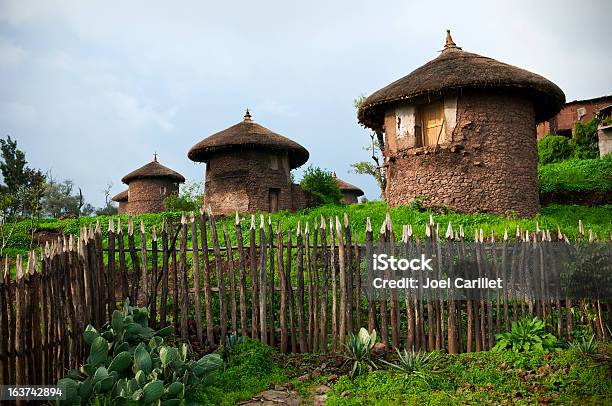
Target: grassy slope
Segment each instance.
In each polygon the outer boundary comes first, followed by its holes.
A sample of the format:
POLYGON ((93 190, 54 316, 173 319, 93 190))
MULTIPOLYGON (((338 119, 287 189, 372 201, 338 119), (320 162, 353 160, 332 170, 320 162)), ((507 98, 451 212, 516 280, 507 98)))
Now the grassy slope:
POLYGON ((603 192, 612 191, 612 156, 607 156, 599 159, 570 160, 552 164, 544 165, 538 167, 538 173, 540 192, 565 192, 570 193, 594 191, 603 192))
MULTIPOLYGON (((388 209, 384 202, 371 202, 348 206, 323 206, 294 213, 283 212, 270 215, 273 223, 280 221, 284 232, 289 228, 295 231, 299 221, 303 225, 308 221, 312 227, 315 219, 318 223, 320 216, 342 216, 344 212, 348 213, 352 229, 358 231, 358 238, 361 242, 365 237, 365 226, 367 217, 371 219, 375 231, 379 228, 389 210, 397 234, 401 235, 401 224, 412 224, 416 233, 422 236, 431 213, 436 222, 441 224, 443 231, 450 220, 455 228, 463 226, 469 240, 476 229, 483 228, 487 236, 493 231, 500 237, 507 228, 513 236, 517 226, 523 229, 535 230, 537 222, 541 228, 555 229, 558 224, 564 233, 572 239, 578 236, 578 220, 582 220, 587 230, 591 228, 600 239, 608 239, 612 230, 612 206, 588 207, 582 206, 556 205, 546 206, 534 219, 515 219, 486 214, 462 214, 456 213, 438 214, 425 211, 419 211, 409 206, 404 206, 388 209)), ((100 221, 103 233, 106 238, 109 217, 101 216, 65 220, 41 219, 36 226, 38 230, 53 230, 62 231, 67 234, 78 235, 80 228, 100 221)), ((5 252, 10 255, 25 254, 30 246, 32 221, 26 220, 17 224, 5 252)), ((156 224, 159 233, 163 217, 180 220, 180 213, 158 213, 135 216, 134 220, 137 225, 143 220, 149 239, 151 227, 156 224)), ((234 217, 219 220, 221 224, 227 225, 231 237, 235 242, 234 225, 234 217)), ((242 217, 242 231, 248 230, 250 219, 242 217)), ((128 217, 124 215, 121 218, 125 234, 128 217)), ((136 241, 138 247, 140 233, 137 226, 136 241)), ((249 233, 244 233, 245 242, 249 233)), ((114 216, 115 224, 118 216, 114 216)))

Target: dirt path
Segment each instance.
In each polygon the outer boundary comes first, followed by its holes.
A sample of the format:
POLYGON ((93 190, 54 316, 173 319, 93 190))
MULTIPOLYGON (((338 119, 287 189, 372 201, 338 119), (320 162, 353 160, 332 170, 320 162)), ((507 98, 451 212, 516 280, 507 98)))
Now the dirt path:
POLYGON ((264 405, 268 406, 276 406, 280 405, 295 406, 303 404, 302 400, 297 392, 291 390, 285 385, 283 386, 278 386, 273 389, 265 391, 257 395, 250 400, 244 402, 240 402, 239 405, 256 406, 254 405, 260 406, 264 405))

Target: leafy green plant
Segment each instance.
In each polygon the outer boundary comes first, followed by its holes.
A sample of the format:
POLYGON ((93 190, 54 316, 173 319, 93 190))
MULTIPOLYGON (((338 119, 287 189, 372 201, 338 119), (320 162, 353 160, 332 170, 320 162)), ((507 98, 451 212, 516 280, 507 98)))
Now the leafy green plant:
POLYGON ((573 154, 573 158, 584 159, 596 158, 599 156, 598 137, 597 129, 598 125, 598 119, 594 118, 585 124, 583 124, 579 121, 576 121, 572 136, 572 142, 574 143, 575 147, 573 154))
POLYGON ((227 336, 225 344, 222 353, 223 357, 224 365, 228 364, 233 349, 238 345, 244 343, 244 337, 239 335, 234 331, 231 335, 227 336))
POLYGON ((408 351, 404 348, 403 352, 396 348, 396 350, 398 357, 398 363, 393 363, 382 360, 382 362, 394 370, 401 372, 405 374, 405 380, 407 380, 411 377, 415 377, 421 379, 426 382, 429 380, 430 372, 426 369, 426 365, 434 362, 437 358, 437 354, 433 352, 429 353, 414 350, 408 351))
POLYGON ((104 325, 100 332, 90 325, 85 329, 84 338, 90 350, 86 365, 70 371, 67 376, 59 380, 58 385, 65 387, 67 404, 86 404, 100 395, 113 403, 129 401, 147 405, 152 404, 168 406, 180 404, 191 387, 198 384, 212 371, 221 366, 222 360, 218 354, 208 354, 198 360, 192 359, 185 344, 175 347, 167 344, 163 339, 173 334, 173 327, 167 327, 155 332, 148 324, 148 313, 146 308, 131 307, 127 298, 122 311, 117 310, 113 312, 111 322, 104 325))
POLYGON ((575 147, 570 138, 559 135, 547 134, 537 143, 538 153, 538 161, 541 165, 559 162, 569 159, 573 155, 575 147))
POLYGON ((612 156, 607 156, 596 159, 570 160, 538 167, 539 188, 541 193, 580 192, 596 191, 603 192, 612 191, 612 156))
POLYGON ((318 167, 309 166, 304 172, 303 178, 300 182, 301 187, 306 191, 318 198, 325 204, 339 204, 342 197, 342 194, 331 172, 322 169, 318 167))
POLYGON ((596 353, 597 349, 597 344, 595 340, 595 335, 593 335, 589 338, 583 337, 579 340, 574 341, 569 343, 569 347, 584 355, 588 355, 596 353))
POLYGON ((526 318, 512 323, 511 331, 506 333, 496 334, 496 343, 493 349, 498 351, 501 350, 511 350, 515 352, 547 351, 554 350, 559 348, 559 343, 556 337, 549 333, 545 333, 545 322, 540 320, 536 316, 532 319, 526 318))
POLYGON ((350 333, 345 346, 347 351, 346 360, 354 362, 349 375, 352 380, 366 369, 378 368, 377 366, 371 358, 372 351, 377 339, 377 335, 374 329, 370 334, 365 328, 361 328, 357 335, 350 333))

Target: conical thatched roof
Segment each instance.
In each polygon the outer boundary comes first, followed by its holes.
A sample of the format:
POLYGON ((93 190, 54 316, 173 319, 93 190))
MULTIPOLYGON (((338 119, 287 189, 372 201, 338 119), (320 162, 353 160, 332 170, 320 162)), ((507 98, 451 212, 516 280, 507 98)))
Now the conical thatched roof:
POLYGON ((125 190, 112 197, 111 200, 118 202, 128 201, 128 189, 125 190))
POLYGON ((332 174, 341 192, 352 192, 357 194, 357 196, 362 196, 364 193, 361 189, 337 177, 336 173, 334 171, 332 174))
POLYGON ((155 156, 154 160, 130 173, 122 178, 122 182, 128 184, 132 181, 138 179, 157 178, 168 179, 180 183, 185 182, 185 178, 177 172, 159 163, 156 156, 155 156))
POLYGON ((217 152, 227 150, 261 149, 278 150, 285 150, 288 152, 291 169, 299 167, 307 161, 309 157, 309 153, 303 146, 252 121, 249 111, 247 110, 243 121, 208 137, 193 146, 188 153, 188 158, 194 161, 201 162, 206 162, 210 156, 217 152))
POLYGON ((447 31, 446 45, 438 57, 415 70, 406 76, 377 91, 364 100, 359 108, 358 115, 359 122, 368 127, 375 129, 382 129, 385 108, 388 104, 400 101, 426 100, 431 96, 436 97, 449 90, 468 88, 521 92, 533 100, 537 122, 545 121, 559 112, 565 101, 565 95, 559 87, 544 77, 517 67, 503 63, 493 59, 464 51, 455 44, 447 31))

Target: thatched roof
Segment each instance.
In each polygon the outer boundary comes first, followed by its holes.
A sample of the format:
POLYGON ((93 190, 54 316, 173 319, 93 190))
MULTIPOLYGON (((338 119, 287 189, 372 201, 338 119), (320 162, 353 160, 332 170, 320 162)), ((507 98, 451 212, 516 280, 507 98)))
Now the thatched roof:
POLYGON ((146 179, 155 178, 168 179, 180 183, 185 182, 185 178, 177 172, 159 163, 156 156, 155 156, 154 160, 130 173, 122 178, 122 182, 128 184, 132 181, 138 179, 146 179))
POLYGON ((201 162, 206 162, 210 156, 220 151, 252 149, 281 150, 288 152, 291 169, 297 168, 306 162, 309 157, 309 153, 303 146, 252 121, 249 111, 247 110, 243 121, 208 137, 193 146, 188 153, 188 158, 194 161, 201 162))
POLYGON ((455 44, 447 31, 446 45, 438 57, 415 70, 406 76, 377 91, 364 100, 358 110, 358 121, 366 126, 377 130, 382 128, 385 110, 389 104, 399 101, 411 101, 424 100, 442 95, 446 91, 467 88, 518 92, 526 95, 533 100, 535 109, 537 122, 545 121, 559 112, 565 101, 565 95, 559 87, 544 77, 517 67, 503 63, 493 59, 464 51, 455 44))
POLYGON ((128 201, 128 189, 125 190, 112 197, 111 200, 115 201, 116 202, 121 202, 128 201))
POLYGON ((334 171, 332 174, 341 192, 347 192, 356 193, 357 196, 362 196, 364 193, 361 189, 337 177, 336 173, 334 171))

